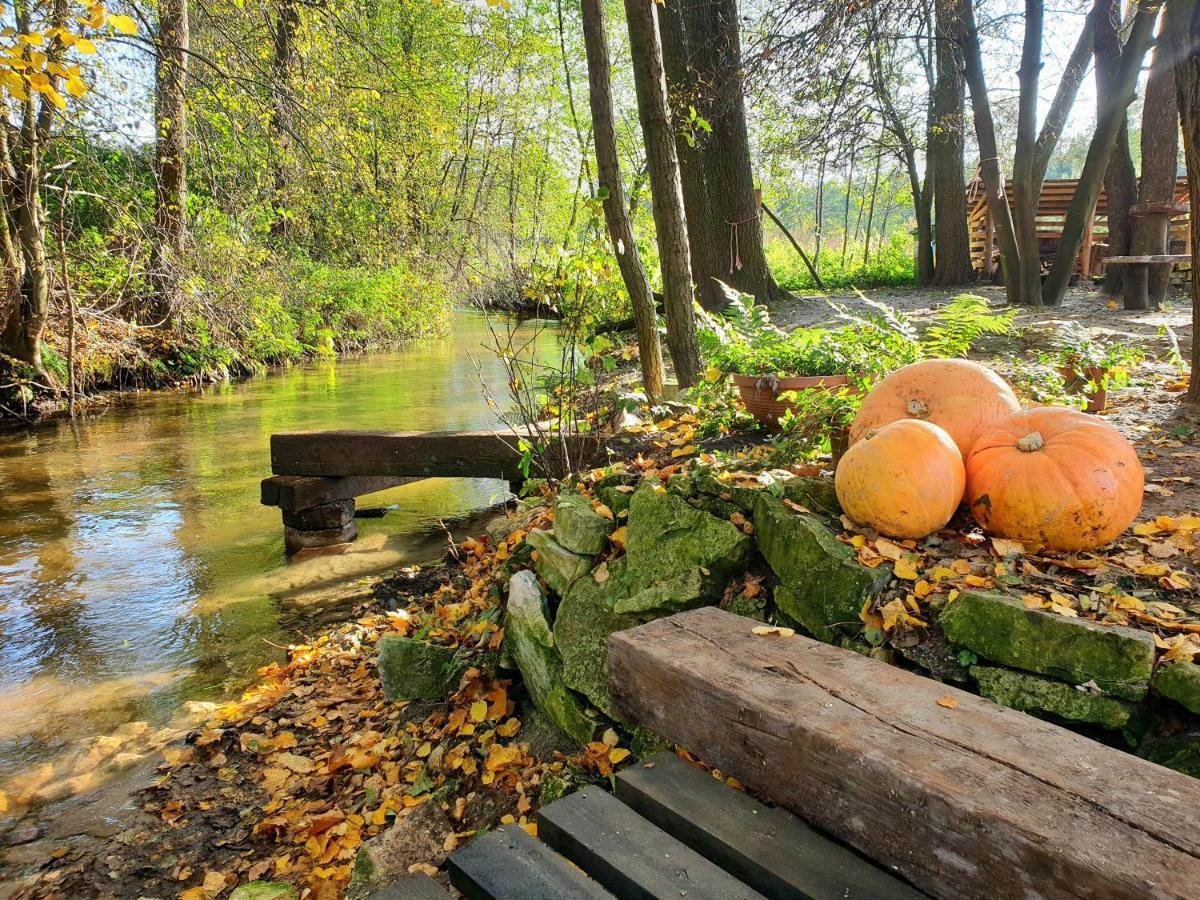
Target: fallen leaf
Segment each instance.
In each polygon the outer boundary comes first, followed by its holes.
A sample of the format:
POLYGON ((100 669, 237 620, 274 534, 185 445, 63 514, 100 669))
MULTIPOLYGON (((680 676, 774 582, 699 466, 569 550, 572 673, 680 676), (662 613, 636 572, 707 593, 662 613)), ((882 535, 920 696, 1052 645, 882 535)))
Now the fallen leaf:
POLYGON ((752 627, 752 634, 756 636, 769 636, 790 637, 795 635, 795 630, 791 628, 779 626, 761 625, 752 627))
POLYGON ((939 706, 950 709, 954 709, 958 707, 958 701, 954 698, 950 696, 943 696, 936 701, 939 706))

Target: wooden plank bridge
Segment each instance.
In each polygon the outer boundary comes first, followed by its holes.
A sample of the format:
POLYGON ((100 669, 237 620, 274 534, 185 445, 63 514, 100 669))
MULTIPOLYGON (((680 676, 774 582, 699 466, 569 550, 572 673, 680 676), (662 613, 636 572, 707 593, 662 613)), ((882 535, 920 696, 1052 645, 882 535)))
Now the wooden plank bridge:
MULTIPOLYGON (((427 478, 494 478, 518 485, 523 479, 518 443, 522 435, 510 430, 461 432, 378 432, 338 431, 282 433, 271 435, 271 475, 261 483, 261 504, 282 510, 286 551, 290 555, 302 549, 328 546, 353 541, 357 534, 355 515, 357 497, 427 478)), ((589 462, 600 452, 599 440, 592 435, 575 435, 566 439, 571 458, 589 462)))
MULTIPOLYGON (((793 898, 871 900, 920 898, 1178 898, 1200 898, 1200 782, 1045 722, 850 651, 803 638, 753 635, 753 621, 705 607, 616 633, 609 640, 610 687, 617 715, 685 746, 763 799, 739 792, 667 752, 625 769, 615 778, 615 792, 589 787, 539 810, 536 839, 514 824, 484 835, 450 855, 450 882, 463 897, 502 900, 553 898, 793 898)), ((378 896, 400 900, 450 896, 440 883, 406 878, 378 896)))

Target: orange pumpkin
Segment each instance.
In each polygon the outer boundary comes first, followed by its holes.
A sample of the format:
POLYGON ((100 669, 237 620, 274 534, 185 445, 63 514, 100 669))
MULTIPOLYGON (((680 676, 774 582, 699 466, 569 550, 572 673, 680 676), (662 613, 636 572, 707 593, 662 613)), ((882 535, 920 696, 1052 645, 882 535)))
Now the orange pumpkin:
POLYGON ((1127 529, 1142 509, 1144 472, 1132 444, 1112 426, 1092 416, 1067 408, 1040 408, 1017 413, 981 435, 967 461, 967 500, 976 519, 991 534, 1045 547, 1074 551, 1091 550, 1109 543, 1127 529))
POLYGON ((964 459, 981 432, 1021 409, 1019 401, 1007 383, 995 373, 982 365, 966 360, 937 359, 911 364, 891 373, 881 380, 864 400, 850 431, 851 444, 892 421, 909 418, 927 421, 944 429, 951 436, 964 459))
POLYGON ((835 477, 835 488, 839 501, 847 515, 858 524, 871 527, 883 534, 899 538, 922 538, 946 525, 962 501, 965 479, 962 457, 951 437, 936 425, 913 419, 903 419, 886 425, 849 448, 838 464, 835 477))

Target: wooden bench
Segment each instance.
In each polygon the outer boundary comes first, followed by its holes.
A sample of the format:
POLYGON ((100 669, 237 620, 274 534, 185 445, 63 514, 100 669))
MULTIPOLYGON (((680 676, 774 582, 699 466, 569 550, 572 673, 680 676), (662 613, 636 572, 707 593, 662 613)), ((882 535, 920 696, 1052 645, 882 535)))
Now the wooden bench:
MULTIPOLYGON (((1165 269, 1167 273, 1179 263, 1191 261, 1191 254, 1157 254, 1134 256, 1112 256, 1105 259, 1105 266, 1120 265, 1126 268, 1122 286, 1124 308, 1132 310, 1144 310, 1158 307, 1161 303, 1162 297, 1150 291, 1152 269, 1165 269)), ((1170 278, 1160 277, 1157 281, 1164 289, 1170 278)))
MULTIPOLYGON (((273 475, 261 483, 261 504, 280 508, 283 516, 286 552, 289 556, 302 549, 329 546, 352 541, 356 538, 355 499, 360 496, 431 477, 496 478, 515 486, 523 480, 520 436, 508 431, 450 432, 377 432, 331 431, 272 434, 271 439, 271 464, 273 475)), ((566 449, 582 469, 595 460, 601 449, 600 441, 591 434, 570 436, 566 449)))
POLYGON ((616 714, 691 749, 759 794, 843 841, 933 896, 964 898, 1200 898, 1200 782, 990 701, 855 653, 801 637, 753 636, 753 621, 705 607, 614 634, 609 638, 609 685, 616 714))

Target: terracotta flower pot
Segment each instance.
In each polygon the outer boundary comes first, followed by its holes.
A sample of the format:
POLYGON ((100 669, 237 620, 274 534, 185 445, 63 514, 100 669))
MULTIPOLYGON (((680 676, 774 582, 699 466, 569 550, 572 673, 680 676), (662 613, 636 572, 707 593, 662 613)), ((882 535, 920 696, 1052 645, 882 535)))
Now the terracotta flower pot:
POLYGON ((1057 370, 1064 380, 1065 389, 1071 394, 1083 394, 1087 400, 1085 411, 1089 413, 1098 413, 1106 409, 1107 397, 1107 391, 1100 386, 1093 390, 1088 389, 1089 383, 1101 384, 1108 373, 1107 369, 1097 366, 1084 367, 1082 375, 1075 366, 1063 366, 1057 370))
POLYGON ((773 433, 780 432, 780 420, 793 405, 779 399, 779 395, 791 391, 817 390, 824 391, 835 391, 849 383, 849 375, 801 376, 797 377, 754 376, 733 374, 733 381, 746 408, 765 429, 773 433))

